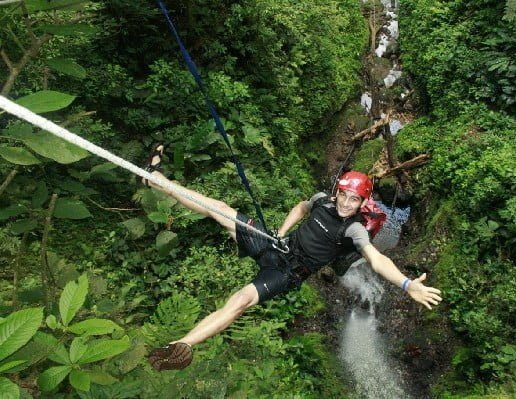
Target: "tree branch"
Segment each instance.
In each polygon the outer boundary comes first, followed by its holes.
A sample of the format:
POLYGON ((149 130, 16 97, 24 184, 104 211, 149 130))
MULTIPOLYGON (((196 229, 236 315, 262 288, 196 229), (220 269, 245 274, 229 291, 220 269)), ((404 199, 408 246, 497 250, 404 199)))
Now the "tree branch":
POLYGON ((28 235, 30 233, 25 232, 21 240, 20 245, 18 252, 14 261, 13 285, 12 302, 12 306, 15 311, 18 307, 18 294, 19 282, 21 274, 21 267, 23 256, 25 252, 28 235))
POLYGON ((430 158, 430 154, 422 154, 417 156, 412 159, 402 163, 388 170, 375 174, 375 177, 382 178, 390 176, 401 171, 405 171, 419 166, 427 163, 430 158))
POLYGON ((38 54, 42 46, 46 43, 51 39, 52 35, 48 34, 44 34, 43 36, 32 41, 30 48, 26 51, 20 60, 17 64, 13 66, 0 94, 3 96, 7 96, 14 84, 15 80, 21 71, 27 64, 28 62, 38 54))
POLYGON ((116 212, 125 211, 140 211, 140 209, 136 208, 110 208, 104 207, 95 201, 90 198, 86 197, 85 196, 86 199, 95 205, 99 208, 103 210, 116 212))
POLYGON ((375 134, 378 129, 389 122, 391 117, 390 112, 384 117, 376 122, 371 126, 363 130, 355 135, 350 139, 353 141, 357 141, 363 138, 368 134, 370 133, 375 134))
POLYGON ((53 274, 49 266, 47 256, 47 245, 49 233, 50 233, 52 216, 54 211, 58 195, 54 193, 51 198, 46 218, 45 219, 44 230, 41 245, 41 251, 40 255, 42 268, 41 274, 42 278, 42 286, 45 296, 46 305, 50 310, 50 304, 54 297, 55 281, 53 274), (51 295, 49 295, 49 288, 51 288, 51 295))
POLYGON ((14 68, 12 62, 8 56, 5 52, 6 51, 2 50, 0 51, 0 55, 7 66, 10 72, 13 68, 14 68))
POLYGON ((73 123, 74 123, 78 121, 84 117, 96 114, 97 111, 84 111, 86 112, 82 112, 72 115, 66 120, 62 123, 61 124, 62 127, 66 127, 73 123))
POLYGON ((2 195, 5 190, 14 178, 18 172, 18 168, 20 167, 16 166, 14 168, 9 174, 5 180, 0 187, 0 195, 2 195))

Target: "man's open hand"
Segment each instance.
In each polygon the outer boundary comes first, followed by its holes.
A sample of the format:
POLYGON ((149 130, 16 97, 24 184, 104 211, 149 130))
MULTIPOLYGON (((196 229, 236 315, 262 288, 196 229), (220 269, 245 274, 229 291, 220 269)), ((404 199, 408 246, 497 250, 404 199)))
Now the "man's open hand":
POLYGON ((442 300, 441 296, 440 298, 441 291, 437 289, 432 287, 427 287, 421 283, 426 279, 426 273, 423 273, 421 276, 414 280, 409 283, 407 291, 408 293, 415 301, 420 303, 430 310, 432 309, 431 305, 438 305, 442 300))

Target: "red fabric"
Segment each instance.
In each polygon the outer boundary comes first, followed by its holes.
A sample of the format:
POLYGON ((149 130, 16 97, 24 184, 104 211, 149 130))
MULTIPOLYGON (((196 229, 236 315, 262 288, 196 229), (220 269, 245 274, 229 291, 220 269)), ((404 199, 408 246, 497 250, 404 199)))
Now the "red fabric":
POLYGON ((361 215, 364 217, 365 221, 364 225, 366 229, 370 234, 373 239, 381 228, 386 220, 387 216, 376 203, 373 199, 369 198, 365 206, 361 207, 360 210, 361 215))
POLYGON ((359 195, 363 198, 369 198, 372 192, 373 185, 372 182, 366 174, 360 172, 354 171, 350 171, 343 174, 339 179, 337 186, 339 190, 349 190, 359 195))

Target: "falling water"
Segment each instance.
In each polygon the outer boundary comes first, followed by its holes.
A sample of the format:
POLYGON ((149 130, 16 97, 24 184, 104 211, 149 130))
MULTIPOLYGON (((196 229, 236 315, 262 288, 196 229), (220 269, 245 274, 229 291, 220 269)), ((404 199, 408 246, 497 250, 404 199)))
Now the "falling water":
MULTIPOLYGON (((381 302, 384 291, 384 284, 364 259, 360 259, 351 265, 348 271, 341 279, 341 283, 359 299, 359 305, 354 306, 344 324, 341 337, 341 358, 354 383, 354 390, 360 398, 374 399, 411 398, 395 361, 389 357, 388 344, 386 339, 378 330, 378 322, 374 313, 375 306, 381 302)), ((379 205, 387 215, 387 221, 373 241, 374 245, 381 251, 393 248, 398 244, 402 226, 408 219, 410 214, 410 208, 389 208, 379 202, 379 205)))

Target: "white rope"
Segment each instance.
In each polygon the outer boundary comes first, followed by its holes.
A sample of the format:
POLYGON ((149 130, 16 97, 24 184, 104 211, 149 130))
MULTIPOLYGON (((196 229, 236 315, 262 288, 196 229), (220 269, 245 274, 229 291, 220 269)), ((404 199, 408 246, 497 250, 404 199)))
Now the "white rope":
POLYGON ((57 136, 63 139, 119 166, 130 171, 135 174, 186 199, 200 206, 232 221, 271 241, 276 242, 275 238, 263 232, 244 222, 230 216, 192 196, 180 186, 170 181, 162 181, 148 172, 94 144, 42 117, 0 95, 0 107, 9 113, 57 136))

